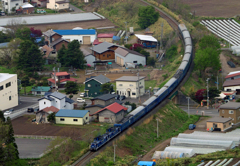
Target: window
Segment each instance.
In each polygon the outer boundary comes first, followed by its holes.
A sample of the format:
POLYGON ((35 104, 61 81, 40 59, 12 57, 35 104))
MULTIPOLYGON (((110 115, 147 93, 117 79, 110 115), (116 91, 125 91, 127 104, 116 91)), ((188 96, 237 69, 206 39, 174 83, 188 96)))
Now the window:
POLYGON ((17 6, 18 6, 18 3, 14 4, 17 6))
POLYGON ((235 112, 233 110, 229 110, 229 114, 233 114, 235 112))
POLYGON ((0 91, 3 90, 3 86, 4 85, 0 86, 0 91))
POLYGON ((5 5, 8 5, 8 2, 5 2, 5 5))
POLYGON ((78 120, 79 119, 74 119, 72 120, 77 122, 78 120))
POLYGON ((10 86, 11 86, 11 82, 9 82, 6 84, 6 88, 10 86))
POLYGON ((89 117, 86 117, 86 121, 88 118, 89 117))
POLYGON ((228 124, 231 125, 231 122, 228 124))
POLYGON ((97 87, 97 84, 95 84, 95 87, 97 87))
POLYGON ((9 102, 11 100, 11 96, 9 96, 9 102))
POLYGON ((226 128, 226 125, 224 125, 224 128, 226 128))
POLYGON ((131 87, 134 85, 132 84, 128 85, 131 87))
POLYGON ((103 54, 103 57, 105 57, 105 54, 103 54))
POLYGON ((222 110, 222 113, 224 113, 224 110, 222 110))
POLYGON ((57 101, 56 102, 57 104, 57 101))
POLYGON ((97 95, 97 92, 93 93, 96 95, 97 95))
POLYGON ((91 84, 88 84, 88 87, 91 87, 91 84))
POLYGON ((133 63, 137 63, 137 61, 133 61, 133 63))
POLYGON ((124 86, 121 84, 119 84, 119 86, 124 86))
POLYGON ((52 54, 56 54, 56 52, 54 51, 52 51, 52 54))
POLYGON ((60 118, 60 121, 65 121, 65 119, 64 118, 60 118))
POLYGON ((37 94, 41 94, 41 92, 39 91, 37 91, 37 94))
POLYGON ((46 104, 46 102, 43 103, 46 104))
POLYGON ((132 95, 136 95, 137 94, 133 92, 132 95))

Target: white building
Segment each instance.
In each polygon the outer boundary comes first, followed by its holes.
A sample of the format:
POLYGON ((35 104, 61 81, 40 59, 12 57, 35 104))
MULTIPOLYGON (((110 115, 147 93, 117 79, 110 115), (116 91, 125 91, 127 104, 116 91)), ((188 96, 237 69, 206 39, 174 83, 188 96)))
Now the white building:
POLYGON ((232 80, 226 80, 223 84, 224 91, 233 92, 233 91, 237 91, 237 95, 239 95, 240 93, 240 80, 239 79, 236 79, 232 80))
POLYGON ((49 9, 56 10, 70 9, 69 8, 69 1, 67 0, 48 0, 47 3, 46 7, 49 9))
POLYGON ((20 6, 22 6, 25 2, 29 2, 28 1, 22 0, 3 0, 1 1, 2 3, 2 11, 10 13, 15 13, 18 8, 19 10, 20 6), (14 8, 15 8, 13 12, 12 9, 14 8))
POLYGON ((1 111, 17 106, 18 104, 18 87, 17 74, 0 73, 0 110, 3 110, 1 111))
POLYGON ((116 82, 116 86, 117 94, 120 95, 125 95, 127 97, 133 98, 137 98, 139 95, 139 91, 141 97, 145 92, 145 85, 144 78, 146 77, 130 76, 123 76, 115 80, 116 82))
POLYGON ((49 93, 45 94, 45 96, 37 101, 39 101, 39 110, 41 110, 47 107, 49 107, 53 106, 59 109, 73 109, 74 107, 73 105, 74 101, 66 97, 67 96, 63 94, 58 92, 52 92, 54 93, 49 93))
POLYGON ((118 47, 115 51, 115 62, 121 66, 124 66, 126 62, 127 63, 134 63, 135 65, 140 64, 142 64, 144 67, 146 64, 146 57, 143 55, 135 51, 127 49, 128 48, 118 47))
POLYGON ((78 40, 80 43, 81 44, 88 45, 92 43, 93 43, 96 38, 96 36, 97 34, 95 29, 74 29, 72 30, 52 30, 55 32, 59 34, 60 35, 62 35, 62 38, 70 42, 74 40, 78 40))

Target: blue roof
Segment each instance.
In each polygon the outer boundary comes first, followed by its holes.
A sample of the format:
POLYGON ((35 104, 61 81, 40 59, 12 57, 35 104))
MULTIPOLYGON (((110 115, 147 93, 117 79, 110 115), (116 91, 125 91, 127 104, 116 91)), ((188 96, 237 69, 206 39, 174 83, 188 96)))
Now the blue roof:
POLYGON ((64 109, 60 109, 56 114, 55 116, 58 117, 79 117, 81 118, 85 116, 89 111, 87 110, 76 110, 64 109))
POLYGON ((139 161, 138 164, 140 166, 151 166, 156 165, 156 163, 152 161, 139 161))
POLYGON ((9 42, 4 42, 6 43, 0 43, 0 48, 4 47, 8 47, 7 46, 9 42))
POLYGON ((39 86, 38 87, 34 87, 33 86, 32 91, 37 91, 48 92, 50 89, 50 87, 42 86, 43 87, 39 86))
POLYGON ((59 34, 60 35, 94 35, 96 34, 96 30, 94 29, 79 29, 77 30, 52 30, 55 32, 59 34))

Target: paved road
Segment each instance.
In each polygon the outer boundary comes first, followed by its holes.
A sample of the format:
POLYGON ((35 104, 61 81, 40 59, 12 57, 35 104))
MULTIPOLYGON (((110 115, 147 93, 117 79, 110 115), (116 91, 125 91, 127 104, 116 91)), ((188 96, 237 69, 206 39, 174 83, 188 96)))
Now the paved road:
POLYGON ((74 9, 74 13, 80 13, 84 12, 80 9, 76 7, 69 3, 69 7, 73 9, 74 9))
POLYGON ((45 151, 52 140, 42 139, 33 139, 19 138, 15 138, 18 148, 19 153, 19 157, 22 158, 38 158, 42 156, 44 152, 45 151))
MULTIPOLYGON (((196 107, 190 107, 189 109, 189 113, 193 115, 202 115, 202 111, 204 111, 205 116, 217 117, 219 116, 218 109, 208 109, 204 107, 205 108, 197 108, 196 110, 196 107)), ((188 107, 186 106, 178 106, 185 111, 187 114, 188 112, 188 107)))

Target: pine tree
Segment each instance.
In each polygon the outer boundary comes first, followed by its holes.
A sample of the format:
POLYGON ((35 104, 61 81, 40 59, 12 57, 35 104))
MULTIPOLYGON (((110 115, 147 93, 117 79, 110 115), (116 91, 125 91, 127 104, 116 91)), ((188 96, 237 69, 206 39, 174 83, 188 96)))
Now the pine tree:
POLYGON ((64 44, 63 44, 59 51, 58 52, 58 62, 60 62, 62 66, 65 66, 66 61, 64 60, 68 60, 65 58, 67 58, 66 56, 66 52, 67 50, 64 44))
POLYGON ((5 118, 3 113, 0 109, 0 121, 5 122, 5 118))

